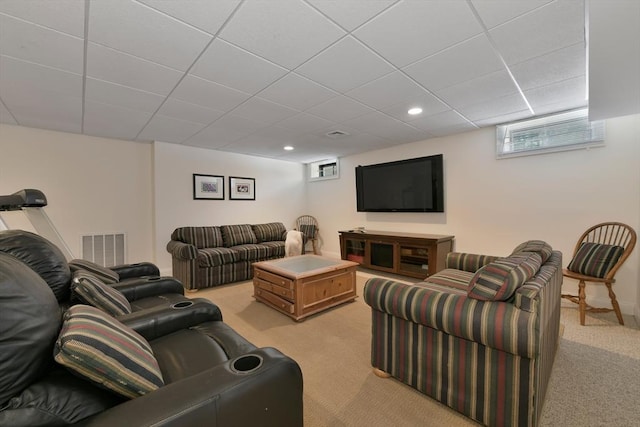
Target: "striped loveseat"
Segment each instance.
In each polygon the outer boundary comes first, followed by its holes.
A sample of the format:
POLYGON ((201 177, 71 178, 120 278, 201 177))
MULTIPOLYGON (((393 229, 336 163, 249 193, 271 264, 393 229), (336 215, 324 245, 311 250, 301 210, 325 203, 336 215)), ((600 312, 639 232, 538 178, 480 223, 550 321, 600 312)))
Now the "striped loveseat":
POLYGON ((167 250, 172 256, 173 276, 181 281, 187 290, 193 291, 232 282, 250 279, 253 274, 252 266, 254 262, 284 257, 285 251, 286 228, 280 221, 262 224, 243 224, 233 225, 181 227, 174 230, 167 245, 167 250))
POLYGON ((378 376, 389 375, 475 420, 488 426, 534 426, 538 424, 558 342, 562 275, 562 255, 540 240, 522 243, 510 256, 503 258, 490 256, 456 253, 448 254, 445 269, 417 284, 409 284, 381 278, 370 278, 365 285, 364 298, 372 310, 372 343, 371 362, 378 376))

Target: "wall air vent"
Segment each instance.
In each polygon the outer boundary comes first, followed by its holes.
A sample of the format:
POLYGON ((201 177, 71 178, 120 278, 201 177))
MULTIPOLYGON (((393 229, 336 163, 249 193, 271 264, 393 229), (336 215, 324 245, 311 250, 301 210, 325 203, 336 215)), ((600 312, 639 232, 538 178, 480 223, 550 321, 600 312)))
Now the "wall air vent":
POLYGON ((350 135, 348 133, 340 130, 335 130, 328 132, 325 134, 327 137, 335 139, 335 138, 339 138, 350 135))
POLYGON ((81 247, 82 259, 88 260, 105 267, 110 267, 126 263, 126 237, 125 233, 112 233, 108 234, 101 234, 83 235, 81 238, 81 247))

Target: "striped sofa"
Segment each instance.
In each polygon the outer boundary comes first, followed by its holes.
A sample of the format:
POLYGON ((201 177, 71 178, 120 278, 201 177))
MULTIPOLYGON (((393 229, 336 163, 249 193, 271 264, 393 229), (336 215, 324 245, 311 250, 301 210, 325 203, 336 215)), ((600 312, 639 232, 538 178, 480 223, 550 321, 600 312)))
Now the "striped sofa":
POLYGON ((365 285, 364 298, 372 310, 372 365, 379 376, 391 376, 482 424, 492 426, 534 426, 538 423, 558 343, 562 276, 562 254, 541 241, 530 241, 520 245, 512 255, 502 258, 490 256, 456 253, 448 254, 445 269, 415 285, 380 278, 369 279, 365 285))
POLYGON ((180 280, 186 289, 191 291, 249 279, 253 276, 252 264, 255 262, 284 257, 285 251, 286 227, 280 222, 253 225, 247 224, 212 226, 181 227, 174 230, 167 245, 167 250, 172 256, 173 276, 180 280))

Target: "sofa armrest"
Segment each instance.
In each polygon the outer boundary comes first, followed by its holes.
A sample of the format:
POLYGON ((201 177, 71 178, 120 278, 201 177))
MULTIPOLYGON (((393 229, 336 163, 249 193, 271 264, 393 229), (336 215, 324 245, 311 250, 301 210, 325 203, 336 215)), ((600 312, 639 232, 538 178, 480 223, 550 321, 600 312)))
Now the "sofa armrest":
POLYGON ((262 365, 254 371, 245 373, 234 372, 233 366, 236 358, 192 376, 164 386, 146 395, 123 403, 85 420, 77 425, 95 427, 108 427, 125 424, 132 426, 178 426, 182 427, 199 426, 247 426, 252 425, 275 426, 290 426, 294 427, 303 425, 303 384, 301 371, 297 363, 274 348, 263 348, 254 350, 249 354, 262 360, 262 365))
POLYGON ((454 252, 447 253, 446 262, 446 268, 455 269, 474 273, 485 265, 486 265, 500 258, 496 256, 454 252))
POLYGON ((146 277, 127 279, 118 283, 110 284, 110 286, 120 291, 128 301, 135 301, 140 299, 163 294, 179 294, 184 295, 184 287, 180 281, 172 277, 156 277, 146 277))
POLYGON ((125 280, 125 279, 141 277, 146 276, 160 276, 159 268, 155 264, 148 262, 141 262, 139 263, 127 264, 110 267, 109 268, 117 273, 118 273, 120 280, 125 280))
POLYGON ((537 338, 537 313, 518 309, 512 303, 500 301, 480 301, 460 294, 443 292, 437 289, 408 284, 380 278, 372 278, 366 282, 363 294, 366 303, 375 310, 452 335, 496 349, 531 358, 539 353, 539 343, 537 338))
POLYGON ((175 331, 197 326, 210 321, 222 321, 222 315, 220 309, 214 304, 208 300, 201 298, 196 298, 169 305, 160 305, 117 317, 119 321, 133 329, 149 341, 159 337, 167 335, 175 331))
POLYGON ((196 259, 198 255, 198 250, 196 246, 175 240, 172 240, 168 242, 166 249, 169 253, 174 257, 179 259, 188 260, 196 259))

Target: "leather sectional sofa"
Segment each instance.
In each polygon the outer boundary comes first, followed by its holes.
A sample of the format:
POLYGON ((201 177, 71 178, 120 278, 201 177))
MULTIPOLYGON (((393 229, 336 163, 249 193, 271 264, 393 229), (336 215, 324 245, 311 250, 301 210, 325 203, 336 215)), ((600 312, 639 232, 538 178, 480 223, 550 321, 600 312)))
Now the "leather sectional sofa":
POLYGON ((136 265, 119 267, 121 281, 115 284, 133 302, 146 300, 146 307, 138 306, 125 315, 114 316, 74 299, 71 270, 64 256, 51 243, 28 234, 22 236, 0 231, 0 422, 1 426, 56 426, 71 425, 94 426, 238 426, 243 425, 280 426, 299 426, 303 425, 302 374, 297 363, 274 348, 257 348, 224 323, 218 306, 203 298, 189 299, 184 297, 182 285, 173 293, 159 284, 164 293, 153 292, 155 285, 163 282, 145 276, 139 280, 129 276, 157 267, 136 265))
POLYGON ((286 227, 280 221, 262 224, 247 224, 212 226, 180 227, 174 230, 167 245, 167 250, 172 256, 173 275, 182 282, 186 289, 191 291, 249 279, 253 276, 253 262, 282 258, 285 254, 286 227))
POLYGON ((501 258, 493 256, 457 253, 448 253, 445 269, 416 284, 410 284, 379 278, 367 280, 363 297, 372 310, 372 345, 371 362, 378 376, 391 376, 486 426, 536 426, 539 420, 559 338, 560 310, 562 275, 562 254, 541 241, 529 241, 518 246, 510 256, 501 258))

